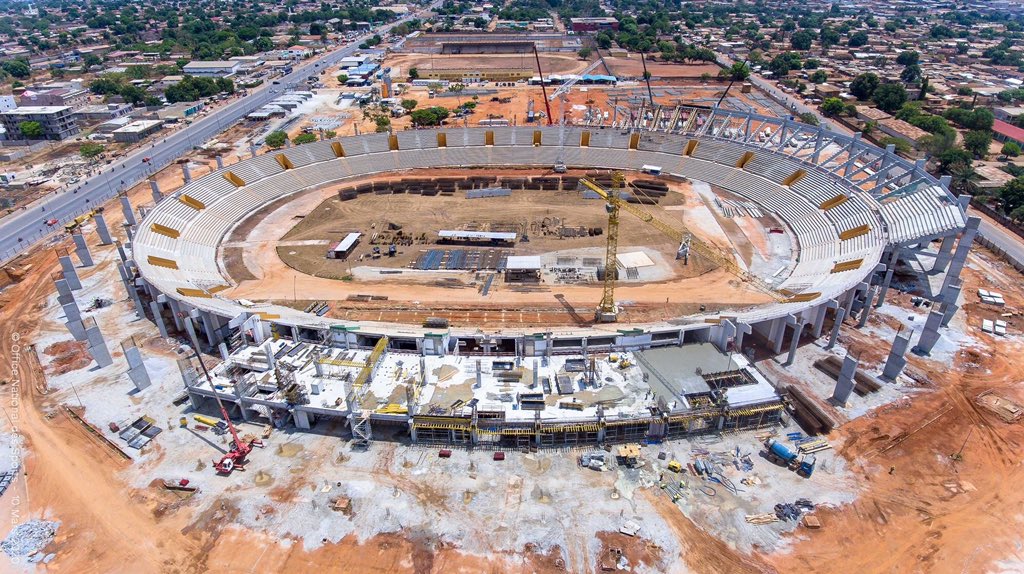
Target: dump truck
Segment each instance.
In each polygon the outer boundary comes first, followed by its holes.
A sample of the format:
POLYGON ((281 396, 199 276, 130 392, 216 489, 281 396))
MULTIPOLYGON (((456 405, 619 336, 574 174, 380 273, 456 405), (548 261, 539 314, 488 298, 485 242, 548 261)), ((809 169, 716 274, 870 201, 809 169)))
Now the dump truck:
POLYGON ((812 475, 816 464, 816 458, 809 454, 801 455, 788 448, 774 439, 767 439, 764 444, 766 451, 766 458, 773 463, 786 467, 796 472, 803 477, 808 478, 812 475))

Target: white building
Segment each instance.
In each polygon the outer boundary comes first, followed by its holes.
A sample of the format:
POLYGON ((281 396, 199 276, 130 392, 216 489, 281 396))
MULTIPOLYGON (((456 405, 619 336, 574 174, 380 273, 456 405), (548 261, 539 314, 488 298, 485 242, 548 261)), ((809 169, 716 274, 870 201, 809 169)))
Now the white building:
POLYGON ((183 69, 185 75, 189 75, 197 77, 203 77, 224 78, 234 76, 239 70, 242 64, 237 61, 192 61, 185 65, 183 69))

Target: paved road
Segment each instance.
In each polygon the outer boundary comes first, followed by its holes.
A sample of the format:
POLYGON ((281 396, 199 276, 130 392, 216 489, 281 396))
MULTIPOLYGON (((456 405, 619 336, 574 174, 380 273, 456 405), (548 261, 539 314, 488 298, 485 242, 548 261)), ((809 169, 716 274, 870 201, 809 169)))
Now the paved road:
MULTIPOLYGON (((46 237, 64 229, 63 224, 112 197, 122 190, 131 187, 214 137, 233 123, 277 97, 291 84, 305 84, 304 79, 333 65, 357 51, 360 44, 375 33, 382 35, 392 27, 419 15, 410 14, 404 18, 359 37, 346 46, 306 62, 290 74, 273 80, 248 95, 212 112, 207 116, 155 142, 152 148, 144 147, 128 156, 120 158, 100 173, 79 184, 76 189, 52 194, 0 220, 0 263, 4 263, 46 237), (51 218, 61 222, 51 227, 44 223, 51 218), (146 157, 150 158, 149 162, 142 161, 146 157)), ((428 9, 439 3, 435 2, 428 9)))
MULTIPOLYGON (((762 91, 794 115, 799 115, 805 113, 810 113, 818 118, 819 122, 822 127, 848 135, 853 135, 852 131, 847 128, 824 117, 817 109, 807 106, 802 100, 790 95, 774 84, 755 74, 751 74, 747 81, 762 91)), ((725 55, 717 54, 718 64, 727 69, 731 67, 734 61, 725 55)))
POLYGON ((994 222, 986 216, 976 211, 970 211, 969 215, 979 216, 981 220, 979 227, 980 234, 1006 253, 1012 259, 1024 263, 1024 241, 1017 235, 994 222))

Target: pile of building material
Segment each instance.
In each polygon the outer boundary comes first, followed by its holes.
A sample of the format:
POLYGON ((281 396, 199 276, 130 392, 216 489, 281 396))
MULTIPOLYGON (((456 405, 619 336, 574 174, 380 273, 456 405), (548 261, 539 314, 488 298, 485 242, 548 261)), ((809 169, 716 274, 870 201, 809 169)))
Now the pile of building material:
POLYGON ((1003 420, 1008 423, 1014 423, 1018 421, 1024 413, 1024 408, 1010 400, 996 394, 990 390, 982 393, 976 397, 976 401, 979 405, 996 414, 1003 420))
MULTIPOLYGON (((871 392, 877 392, 882 386, 882 382, 877 378, 858 369, 855 373, 854 378, 855 385, 853 390, 860 396, 864 396, 871 392)), ((824 358, 815 361, 814 366, 834 379, 838 379, 843 363, 842 359, 834 355, 829 355, 824 358)))
POLYGON ((9 556, 14 557, 28 556, 38 552, 51 542, 56 533, 60 523, 42 520, 33 520, 16 526, 0 544, 0 549, 9 556))
POLYGON ((998 306, 1005 306, 1005 301, 1001 293, 990 291, 983 289, 978 289, 978 294, 982 302, 998 306))
POLYGON ((1006 335, 1007 322, 1002 320, 997 320, 993 321, 985 318, 982 322, 982 331, 988 333, 993 333, 997 335, 1004 336, 1006 335))
POLYGON ((781 390, 789 396, 794 416, 804 429, 813 434, 827 434, 837 426, 835 421, 816 400, 794 385, 788 385, 781 390))

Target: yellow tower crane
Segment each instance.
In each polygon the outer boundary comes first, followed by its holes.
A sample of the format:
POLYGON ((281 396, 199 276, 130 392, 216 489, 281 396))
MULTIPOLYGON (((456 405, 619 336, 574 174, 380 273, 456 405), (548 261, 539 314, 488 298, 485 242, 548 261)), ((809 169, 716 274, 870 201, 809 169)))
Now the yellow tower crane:
MULTIPOLYGON (((651 214, 637 206, 624 201, 621 196, 622 189, 626 187, 624 174, 614 171, 612 188, 607 189, 588 178, 579 178, 579 189, 591 190, 605 200, 609 218, 603 290, 602 299, 597 311, 597 321, 602 322, 615 322, 618 310, 614 297, 614 288, 617 277, 618 217, 620 209, 625 209, 642 221, 650 225, 678 244, 677 259, 683 259, 686 265, 691 253, 710 261, 749 284, 771 296, 778 301, 806 298, 800 295, 791 298, 775 289, 762 279, 741 268, 729 257, 718 249, 695 237, 687 230, 677 228, 656 218, 651 214)), ((636 193, 643 193, 641 189, 636 193)))

